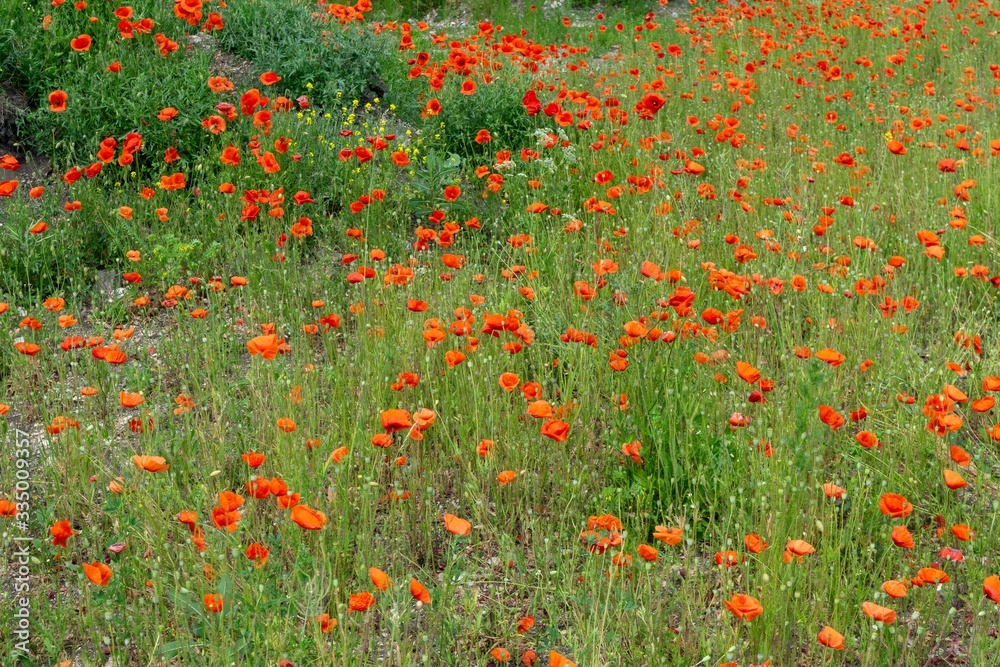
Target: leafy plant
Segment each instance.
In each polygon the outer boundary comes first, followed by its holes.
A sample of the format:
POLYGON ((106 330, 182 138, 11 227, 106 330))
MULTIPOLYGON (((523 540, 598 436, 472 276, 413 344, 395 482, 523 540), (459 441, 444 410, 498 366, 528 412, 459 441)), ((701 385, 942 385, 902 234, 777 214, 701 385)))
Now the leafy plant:
POLYGON ((315 13, 315 8, 294 0, 249 0, 231 3, 227 15, 227 27, 218 37, 224 48, 252 62, 258 71, 274 71, 282 77, 280 87, 295 96, 307 94, 321 107, 338 107, 353 99, 365 102, 384 94, 386 90, 380 75, 380 57, 383 50, 379 40, 368 30, 352 26, 339 27, 328 15, 315 13))
POLYGON ((489 154, 494 146, 501 145, 525 146, 530 143, 533 120, 527 115, 521 101, 524 91, 514 80, 500 78, 488 83, 479 83, 473 96, 462 94, 460 81, 449 81, 440 97, 442 109, 439 115, 431 117, 427 131, 439 131, 444 145, 448 151, 469 157, 489 154), (494 140, 487 143, 476 143, 476 135, 483 129, 487 129, 494 140))
POLYGON ((454 203, 449 204, 446 200, 443 193, 446 186, 455 184, 459 180, 463 159, 454 153, 442 158, 435 149, 430 149, 425 157, 422 167, 412 181, 411 185, 418 195, 409 200, 409 207, 417 215, 422 218, 437 210, 450 206, 454 208, 454 203))
POLYGON ((139 153, 133 169, 161 160, 165 149, 180 146, 191 153, 206 143, 209 136, 200 125, 200 119, 208 115, 217 99, 204 83, 211 74, 207 52, 186 48, 185 25, 174 16, 163 3, 146 0, 130 4, 136 15, 151 18, 159 31, 167 31, 179 47, 165 57, 159 53, 152 34, 138 34, 132 39, 121 39, 117 27, 119 20, 113 13, 117 6, 96 2, 86 11, 59 12, 58 20, 46 19, 46 6, 9 0, 0 0, 0 16, 9 17, 9 23, 0 30, 0 81, 27 96, 31 109, 20 121, 23 147, 44 154, 59 167, 92 163, 100 141, 108 136, 121 139, 131 131, 143 135, 145 150, 139 153), (68 96, 65 112, 50 112, 48 94, 62 89, 68 96), (92 36, 93 44, 87 52, 75 52, 69 43, 80 34, 92 36), (179 110, 179 116, 167 124, 156 119, 161 109, 169 106, 179 110), (118 72, 108 71, 112 62, 121 64, 118 72), (101 57, 91 57, 99 48, 101 57))

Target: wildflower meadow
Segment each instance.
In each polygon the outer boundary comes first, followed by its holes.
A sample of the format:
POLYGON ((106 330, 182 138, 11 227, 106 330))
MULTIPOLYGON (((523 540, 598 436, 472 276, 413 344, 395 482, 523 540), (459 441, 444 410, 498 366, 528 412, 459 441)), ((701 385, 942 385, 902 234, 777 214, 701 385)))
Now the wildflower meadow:
POLYGON ((0 0, 0 664, 56 667, 418 665, 476 666, 925 667, 1000 665, 1000 67, 1000 4, 995 0, 514 1, 388 0, 0 0))

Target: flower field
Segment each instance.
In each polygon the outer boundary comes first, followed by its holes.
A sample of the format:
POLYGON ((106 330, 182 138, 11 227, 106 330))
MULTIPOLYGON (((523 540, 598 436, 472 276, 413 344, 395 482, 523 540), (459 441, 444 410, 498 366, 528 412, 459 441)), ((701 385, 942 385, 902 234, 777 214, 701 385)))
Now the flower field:
POLYGON ((581 4, 264 0, 0 0, 0 652, 4 665, 176 665, 296 667, 314 665, 604 665, 982 667, 1000 664, 1000 128, 1000 4, 986 0, 866 0, 581 4))

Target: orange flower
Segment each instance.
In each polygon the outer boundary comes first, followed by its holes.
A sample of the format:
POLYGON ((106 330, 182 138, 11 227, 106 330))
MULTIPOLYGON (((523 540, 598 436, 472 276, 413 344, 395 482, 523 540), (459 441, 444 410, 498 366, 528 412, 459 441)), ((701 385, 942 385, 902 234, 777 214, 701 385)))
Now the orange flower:
POLYGON ((435 98, 430 98, 421 114, 425 118, 438 115, 441 111, 442 107, 441 103, 435 98))
POLYGON ((963 403, 969 400, 966 394, 953 385, 949 384, 945 384, 942 393, 946 395, 950 399, 958 403, 963 403))
POLYGON ((956 524, 949 529, 957 539, 963 541, 970 541, 974 536, 969 526, 965 524, 956 524))
POLYGON ((671 546, 675 546, 681 543, 683 536, 683 532, 682 528, 674 527, 669 528, 661 525, 657 525, 654 530, 653 535, 654 539, 661 541, 671 546))
POLYGON ((923 568, 918 571, 916 580, 920 585, 927 584, 935 585, 941 583, 946 583, 950 581, 949 575, 940 569, 930 567, 926 568, 923 568))
POLYGON ((913 507, 904 496, 892 493, 886 493, 881 496, 879 503, 879 509, 883 514, 892 518, 902 518, 907 516, 913 511, 913 507))
POLYGON ((160 178, 159 187, 167 191, 173 191, 182 189, 186 187, 186 175, 180 172, 178 172, 171 175, 162 175, 160 178))
POLYGON ((52 112, 60 113, 66 111, 68 97, 67 93, 61 90, 55 90, 48 95, 49 109, 52 112))
POLYGON ((349 600, 349 613, 358 612, 365 612, 375 604, 375 597, 369 592, 365 591, 360 593, 350 595, 349 600))
POLYGON ((892 625, 896 620, 896 612, 889 608, 883 607, 871 602, 866 601, 862 605, 862 612, 868 617, 878 622, 881 622, 887 625, 892 625))
POLYGON ((545 419, 553 417, 554 412, 550 403, 544 400, 537 400, 529 403, 525 413, 534 418, 545 419))
POLYGON ((420 603, 428 605, 431 604, 431 597, 429 591, 415 578, 411 578, 409 589, 412 597, 420 603))
POLYGON ((324 612, 318 616, 316 620, 320 625, 321 632, 328 634, 338 625, 338 621, 336 618, 332 618, 329 614, 324 612))
POLYGON ((825 626, 820 632, 817 640, 823 645, 836 650, 843 650, 845 643, 843 635, 838 632, 829 626, 825 626))
POLYGON ((500 386, 508 393, 514 391, 520 383, 520 379, 515 373, 506 372, 500 375, 499 382, 500 386))
POLYGON ((82 568, 87 578, 95 584, 103 587, 107 587, 112 577, 112 570, 104 563, 98 561, 93 563, 86 563, 82 564, 82 568))
POLYGON ((426 408, 421 408, 414 413, 413 416, 414 423, 413 430, 426 431, 432 426, 436 419, 436 412, 426 408))
POLYGON ((763 613, 763 608, 758 600, 751 596, 743 594, 736 594, 729 600, 725 601, 725 606, 739 619, 743 619, 750 621, 759 616, 763 613))
POLYGON ((803 540, 791 540, 786 545, 786 551, 798 556, 803 556, 811 554, 815 552, 815 548, 809 543, 803 540))
POLYGON ((760 536, 755 533, 751 533, 745 536, 744 543, 748 551, 755 554, 761 553, 766 549, 768 545, 760 536))
POLYGON ((841 414, 829 406, 822 403, 819 407, 819 415, 822 422, 828 425, 831 429, 835 431, 846 423, 846 421, 841 414))
POLYGON ((460 536, 466 536, 470 534, 472 528, 471 523, 452 514, 447 513, 443 515, 443 520, 446 530, 451 533, 460 536))
POLYGON ((748 363, 739 360, 736 364, 737 375, 746 382, 752 385, 756 383, 761 378, 761 373, 755 368, 748 363))
POLYGON ((893 528, 891 535, 891 538, 894 544, 900 548, 913 549, 915 545, 913 538, 906 526, 901 525, 893 528))
POLYGON ((135 466, 140 469, 148 472, 157 473, 167 470, 169 466, 163 457, 150 455, 135 455, 131 458, 135 466))
POLYGON ((139 393, 127 393, 123 391, 119 393, 120 404, 124 408, 134 408, 143 403, 145 398, 139 393))
POLYGON ((487 439, 483 439, 478 443, 477 448, 477 453, 482 459, 488 456, 496 443, 492 440, 487 439))
POLYGON ((558 419, 549 419, 542 425, 541 432, 542 435, 557 442, 563 442, 569 437, 570 425, 558 419))
POLYGON ((224 601, 221 595, 217 594, 206 594, 203 598, 203 602, 206 610, 211 613, 217 613, 221 612, 224 606, 224 601))
POLYGON ((252 561, 255 568, 259 569, 266 564, 269 555, 269 551, 264 545, 254 542, 248 545, 245 551, 246 557, 252 561))
POLYGON ((1000 576, 992 575, 985 578, 983 585, 983 589, 984 595, 995 603, 1000 604, 1000 576))
POLYGON ((635 440, 621 445, 621 450, 622 454, 629 458, 634 462, 640 465, 644 464, 640 454, 642 445, 638 440, 635 440))
POLYGON ((867 430, 863 430, 858 433, 855 438, 858 443, 864 448, 868 449, 881 447, 881 444, 875 434, 867 430))
POLYGON ((383 428, 387 433, 391 433, 410 428, 412 425, 410 412, 400 409, 390 409, 381 413, 381 423, 383 428))
POLYGON ((177 0, 174 4, 174 13, 176 17, 187 22, 191 25, 196 25, 201 19, 203 15, 203 9, 202 0, 177 0))
POLYGON ((549 667, 577 667, 577 663, 570 660, 561 654, 553 650, 550 650, 549 657, 549 667))
POLYGON ((228 512, 238 510, 244 504, 245 499, 237 493, 228 490, 219 493, 218 498, 219 507, 228 512))
POLYGON ((291 517, 292 521, 305 530, 319 530, 323 528, 327 521, 326 515, 305 505, 297 504, 292 508, 291 517))
POLYGON ((637 547, 637 551, 640 557, 649 562, 656 562, 658 559, 658 551, 653 547, 645 544, 641 544, 637 547))
POLYGON ((948 469, 944 469, 943 474, 945 482, 949 489, 956 490, 967 486, 968 482, 958 473, 948 469))
POLYGON ((497 480, 501 486, 505 486, 512 482, 516 479, 516 472, 511 470, 506 470, 501 472, 497 476, 497 480))
POLYGON ((895 598, 907 597, 907 588, 905 582, 898 580, 890 580, 883 583, 881 588, 888 596, 895 598))
POLYGON ((269 334, 256 337, 247 342, 247 348, 252 357, 260 355, 264 360, 273 360, 278 353, 280 340, 273 334, 269 334))
POLYGON ((79 52, 84 52, 89 50, 92 44, 92 38, 86 34, 82 34, 70 41, 70 45, 73 50, 79 52))
POLYGON ((36 344, 21 341, 15 344, 15 347, 21 354, 32 357, 37 355, 41 351, 41 347, 36 344))
POLYGON ((57 313, 66 306, 66 300, 61 297, 51 296, 41 303, 43 308, 51 313, 57 313))
POLYGON ((370 567, 368 571, 369 576, 377 591, 383 592, 387 591, 391 585, 391 581, 385 572, 375 567, 370 567))
POLYGON ((982 413, 991 411, 996 404, 996 400, 993 396, 988 396, 972 401, 970 405, 973 411, 982 413))
POLYGON ((262 84, 266 86, 272 85, 281 81, 283 78, 272 71, 268 71, 260 75, 259 79, 262 84))
POLYGON ((253 452, 243 453, 241 457, 249 467, 254 469, 265 463, 266 457, 264 454, 253 452))
POLYGON ((53 524, 49 531, 51 536, 53 537, 52 544, 55 546, 67 547, 66 540, 76 534, 78 534, 72 528, 67 520, 60 520, 53 524))
POLYGON ((184 510, 179 512, 176 517, 179 522, 187 526, 193 532, 196 528, 197 518, 197 514, 190 510, 184 510))
POLYGON ((834 367, 841 365, 846 359, 844 355, 836 351, 829 348, 825 348, 816 353, 817 358, 834 367))
POLYGON ((279 164, 273 153, 269 151, 257 158, 257 161, 267 174, 273 174, 279 172, 281 169, 279 164))
POLYGON ((224 148, 220 156, 220 162, 225 165, 230 166, 238 166, 241 161, 240 149, 231 144, 225 148, 224 148))

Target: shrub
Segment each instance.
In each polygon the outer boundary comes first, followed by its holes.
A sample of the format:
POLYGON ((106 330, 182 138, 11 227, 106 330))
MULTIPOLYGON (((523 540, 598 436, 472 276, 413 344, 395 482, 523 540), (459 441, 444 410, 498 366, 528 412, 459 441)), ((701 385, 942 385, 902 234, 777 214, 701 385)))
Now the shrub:
POLYGON ((82 13, 69 4, 53 7, 0 0, 0 15, 12 17, 5 30, 0 31, 0 69, 6 84, 24 93, 32 110, 21 118, 20 137, 26 148, 45 153, 59 165, 90 162, 102 139, 109 136, 120 138, 130 131, 142 133, 147 155, 160 154, 169 146, 182 146, 190 153, 207 140, 199 122, 216 100, 205 84, 210 73, 209 55, 185 48, 181 25, 159 2, 132 3, 136 16, 153 18, 157 32, 164 30, 180 47, 167 56, 160 55, 152 34, 136 34, 132 40, 120 38, 113 5, 100 3, 82 13), (58 88, 68 94, 67 110, 60 113, 49 112, 47 95, 58 88), (77 53, 70 48, 70 41, 82 33, 93 38, 91 49, 77 53), (156 121, 156 114, 166 106, 176 107, 182 114, 169 124, 156 121), (113 61, 122 64, 120 73, 107 71, 113 61), (88 21, 90 15, 100 19, 95 23, 88 21), (44 20, 49 12, 51 21, 44 20))
POLYGON ((282 78, 281 85, 298 95, 310 90, 310 97, 321 106, 332 106, 341 98, 366 101, 384 94, 385 86, 379 74, 379 45, 374 36, 365 28, 349 27, 342 28, 333 23, 326 30, 320 22, 325 16, 313 12, 311 8, 293 1, 269 0, 249 0, 229 4, 226 28, 218 36, 224 48, 241 57, 252 61, 259 71, 276 71, 282 78))
POLYGON ((531 143, 531 134, 534 124, 521 103, 523 92, 513 81, 499 79, 487 84, 479 83, 473 96, 460 93, 460 81, 453 79, 446 83, 440 99, 442 106, 441 114, 431 118, 430 130, 435 130, 435 121, 441 132, 446 151, 466 156, 480 156, 492 152, 491 145, 523 147, 531 143), (480 129, 488 129, 493 139, 492 143, 478 144, 474 140, 480 129))

